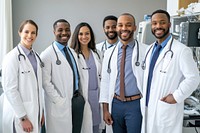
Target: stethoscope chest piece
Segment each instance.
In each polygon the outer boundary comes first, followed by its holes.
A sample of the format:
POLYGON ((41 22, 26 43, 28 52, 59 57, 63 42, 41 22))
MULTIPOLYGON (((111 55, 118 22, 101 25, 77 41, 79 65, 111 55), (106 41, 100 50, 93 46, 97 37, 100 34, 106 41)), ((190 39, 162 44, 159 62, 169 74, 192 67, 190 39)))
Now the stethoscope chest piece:
POLYGON ((107 73, 111 73, 111 69, 109 67, 107 70, 107 73))
POLYGON ((56 64, 59 65, 61 64, 61 61, 60 60, 56 60, 56 64))
POLYGON ((141 65, 140 64, 140 62, 136 61, 135 64, 137 66, 141 65))

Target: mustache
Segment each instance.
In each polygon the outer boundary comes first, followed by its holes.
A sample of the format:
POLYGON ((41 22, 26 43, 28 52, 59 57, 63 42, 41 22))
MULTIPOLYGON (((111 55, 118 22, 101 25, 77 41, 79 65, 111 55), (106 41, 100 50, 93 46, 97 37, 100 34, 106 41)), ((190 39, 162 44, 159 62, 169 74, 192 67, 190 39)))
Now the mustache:
POLYGON ((161 30, 165 31, 165 29, 161 28, 158 28, 154 29, 155 32, 157 30, 161 30))
POLYGON ((68 37, 69 39, 70 35, 68 34, 64 35, 59 35, 60 39, 62 37, 68 37))
POLYGON ((108 31, 110 32, 106 32, 109 33, 116 33, 116 31, 108 31))

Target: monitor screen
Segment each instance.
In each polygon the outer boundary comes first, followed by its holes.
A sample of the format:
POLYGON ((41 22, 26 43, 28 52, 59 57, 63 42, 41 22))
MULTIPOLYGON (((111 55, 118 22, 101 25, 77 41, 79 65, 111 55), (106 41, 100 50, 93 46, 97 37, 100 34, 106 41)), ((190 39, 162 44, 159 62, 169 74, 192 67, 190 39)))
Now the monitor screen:
POLYGON ((187 46, 192 47, 200 47, 200 22, 189 22, 188 29, 188 35, 187 46))

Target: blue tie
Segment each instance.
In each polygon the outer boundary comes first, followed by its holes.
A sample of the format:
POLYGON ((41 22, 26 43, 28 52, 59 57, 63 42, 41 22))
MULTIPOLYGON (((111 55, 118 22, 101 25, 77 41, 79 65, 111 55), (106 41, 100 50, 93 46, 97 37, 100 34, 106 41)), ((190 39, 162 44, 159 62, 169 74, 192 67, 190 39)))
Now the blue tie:
POLYGON ((159 55, 160 49, 163 47, 161 45, 157 45, 156 49, 152 57, 149 69, 148 79, 147 86, 146 101, 146 106, 148 106, 150 91, 152 78, 153 76, 153 70, 156 62, 159 55))

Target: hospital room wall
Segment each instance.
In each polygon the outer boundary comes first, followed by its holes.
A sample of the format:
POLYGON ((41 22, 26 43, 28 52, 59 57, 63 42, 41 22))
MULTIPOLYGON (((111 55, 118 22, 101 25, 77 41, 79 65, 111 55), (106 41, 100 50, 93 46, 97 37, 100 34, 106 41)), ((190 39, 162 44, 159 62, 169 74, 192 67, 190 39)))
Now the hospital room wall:
POLYGON ((167 0, 154 0, 153 2, 148 0, 89 0, 12 0, 13 26, 13 35, 14 47, 19 43, 19 37, 17 33, 19 25, 23 20, 28 19, 32 19, 38 24, 39 28, 39 32, 38 37, 34 45, 34 49, 40 53, 48 46, 54 41, 54 37, 52 27, 53 23, 58 19, 63 18, 69 21, 71 25, 72 32, 77 24, 84 21, 89 23, 92 27, 95 33, 96 43, 97 43, 105 39, 105 36, 102 27, 102 22, 103 18, 107 15, 116 15, 117 17, 121 14, 126 12, 130 13, 134 15, 136 19, 136 24, 143 20, 145 14, 151 14, 154 10, 159 9, 167 9, 167 0))

